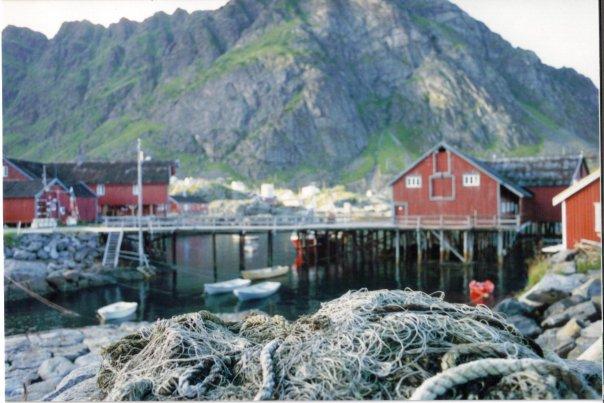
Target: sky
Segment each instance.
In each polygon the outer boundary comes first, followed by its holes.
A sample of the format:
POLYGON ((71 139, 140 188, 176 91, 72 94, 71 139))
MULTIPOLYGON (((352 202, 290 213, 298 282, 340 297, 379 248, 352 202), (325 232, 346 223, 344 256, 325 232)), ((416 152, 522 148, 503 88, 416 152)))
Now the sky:
MULTIPOLYGON (((557 67, 571 67, 590 78, 599 88, 599 49, 598 0, 451 0, 470 15, 483 22, 493 31, 499 34, 513 45, 534 51, 544 63, 557 67)), ((216 9, 225 4, 227 0, 42 0, 1 0, 2 10, 2 26, 11 25, 26 27, 43 33, 49 37, 54 36, 63 22, 85 19, 105 26, 117 22, 123 17, 136 21, 141 21, 159 11, 171 14, 179 7, 189 12, 204 9, 216 9)))

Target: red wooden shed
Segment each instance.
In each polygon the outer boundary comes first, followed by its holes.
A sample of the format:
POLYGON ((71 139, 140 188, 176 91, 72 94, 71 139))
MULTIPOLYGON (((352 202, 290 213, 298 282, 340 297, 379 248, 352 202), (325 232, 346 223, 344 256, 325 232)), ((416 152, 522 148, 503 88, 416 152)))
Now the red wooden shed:
POLYGON ((395 217, 414 216, 499 217, 511 218, 519 214, 521 201, 532 196, 530 192, 510 182, 481 162, 463 153, 446 143, 441 142, 426 153, 407 169, 397 175, 390 183, 393 193, 393 205, 395 217))
POLYGON ((562 229, 563 243, 566 248, 570 249, 583 239, 601 243, 601 185, 600 168, 591 174, 585 177, 554 197, 552 203, 555 207, 561 205, 562 217, 562 229))

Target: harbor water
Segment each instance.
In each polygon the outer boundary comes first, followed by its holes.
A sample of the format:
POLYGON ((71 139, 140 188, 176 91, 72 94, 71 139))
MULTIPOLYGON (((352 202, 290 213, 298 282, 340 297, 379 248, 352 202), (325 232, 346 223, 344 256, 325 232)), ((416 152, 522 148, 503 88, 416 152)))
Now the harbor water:
MULTIPOLYGON (((291 244, 288 233, 277 233, 274 237, 273 264, 293 266, 288 274, 274 279, 282 284, 280 290, 273 296, 260 300, 241 302, 232 294, 203 296, 204 283, 233 279, 239 277, 239 239, 230 235, 217 235, 216 265, 213 261, 212 238, 208 235, 177 236, 175 245, 176 257, 167 256, 170 262, 175 261, 175 273, 163 273, 150 281, 131 282, 83 290, 73 293, 49 295, 48 299, 79 314, 79 316, 66 316, 33 299, 5 303, 5 334, 9 335, 65 327, 76 327, 98 324, 96 309, 119 300, 139 302, 138 311, 129 320, 151 321, 193 311, 208 310, 217 313, 230 313, 258 309, 272 315, 279 314, 291 320, 317 310, 322 302, 336 298, 349 290, 403 289, 408 288, 429 293, 444 291, 446 301, 470 303, 468 284, 471 280, 483 281, 488 279, 496 285, 493 296, 481 302, 491 305, 523 288, 526 282, 526 265, 522 254, 509 254, 502 266, 492 262, 471 264, 427 262, 420 265, 407 261, 396 267, 393 257, 384 258, 343 255, 308 253, 301 257, 291 244)), ((267 236, 260 234, 256 242, 257 249, 245 252, 245 269, 267 267, 267 236)))

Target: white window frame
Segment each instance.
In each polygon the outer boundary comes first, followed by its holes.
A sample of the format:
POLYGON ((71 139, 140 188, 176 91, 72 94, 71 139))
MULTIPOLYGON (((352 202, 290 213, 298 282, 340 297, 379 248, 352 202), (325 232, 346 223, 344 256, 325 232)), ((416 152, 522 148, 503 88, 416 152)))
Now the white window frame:
POLYGON ((139 192, 138 194, 138 185, 136 184, 135 183, 132 187, 132 193, 134 196, 138 196, 139 192))
POLYGON ((97 184, 96 187, 96 192, 97 196, 104 196, 105 194, 105 185, 103 184, 97 184))
POLYGON ((8 177, 8 167, 5 165, 3 165, 3 176, 4 178, 8 177))
POLYGON ((595 216, 595 232, 599 234, 601 234, 601 206, 600 202, 594 202, 595 216))
POLYGON ((411 175, 406 177, 405 184, 406 182, 406 188, 421 188, 422 186, 422 179, 420 175, 411 175))
POLYGON ((480 187, 480 174, 478 173, 464 173, 462 177, 462 183, 464 187, 480 187))

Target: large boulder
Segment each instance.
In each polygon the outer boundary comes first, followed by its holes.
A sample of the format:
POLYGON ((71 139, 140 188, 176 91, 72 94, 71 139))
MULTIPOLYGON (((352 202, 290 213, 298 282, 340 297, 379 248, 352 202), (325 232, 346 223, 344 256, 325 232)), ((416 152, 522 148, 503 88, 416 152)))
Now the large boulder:
POLYGON ((50 350, 54 356, 62 356, 72 361, 76 360, 79 357, 89 353, 89 349, 86 345, 79 343, 81 344, 70 345, 72 346, 57 347, 50 350))
POLYGON ((26 250, 30 252, 35 253, 44 247, 43 243, 44 242, 35 240, 30 242, 29 242, 25 248, 26 250))
POLYGON ((34 253, 30 251, 20 249, 16 249, 13 254, 13 259, 17 260, 30 261, 35 260, 36 258, 36 253, 34 253))
POLYGON ((5 337, 5 359, 9 358, 16 353, 25 351, 31 349, 31 343, 26 335, 17 335, 5 337))
POLYGON ((82 343, 84 336, 80 330, 72 329, 59 329, 50 331, 43 332, 30 336, 30 339, 33 345, 44 348, 52 348, 70 346, 82 343))
POLYGON ((603 359, 603 348, 602 344, 604 339, 600 336, 595 342, 582 353, 578 357, 577 359, 580 360, 592 361, 601 364, 603 359))
POLYGON ((90 352, 77 358, 74 362, 76 366, 86 366, 92 364, 100 364, 102 360, 102 358, 100 354, 90 352))
POLYGON ((62 378, 58 377, 34 383, 25 386, 24 400, 33 401, 37 401, 41 400, 44 396, 53 391, 62 378))
POLYGON ((576 254, 577 254, 577 250, 571 250, 565 249, 561 251, 560 251, 555 254, 549 259, 551 263, 559 263, 567 261, 573 260, 576 254))
POLYGON ((64 390, 60 393, 56 395, 52 394, 48 395, 43 398, 44 401, 58 401, 62 402, 67 401, 101 401, 102 397, 103 397, 102 392, 98 386, 95 378, 90 378, 78 383, 72 387, 64 390))
POLYGON ((506 298, 497 304, 494 308, 494 310, 503 314, 508 317, 516 315, 530 315, 534 311, 534 307, 528 305, 513 298, 506 298))
POLYGON ((6 357, 9 361, 12 369, 21 369, 38 368, 43 362, 51 357, 51 353, 49 351, 42 349, 37 348, 25 351, 15 354, 11 357, 6 357))
POLYGON ((44 380, 49 380, 55 378, 62 378, 72 371, 76 367, 73 363, 64 357, 57 356, 46 360, 42 363, 38 369, 38 375, 44 380))
POLYGON ((543 314, 543 318, 553 315, 558 314, 563 312, 570 307, 581 303, 587 301, 587 299, 581 296, 575 295, 571 296, 563 299, 553 304, 546 309, 543 314))
POLYGON ((533 338, 541 334, 542 330, 534 319, 525 316, 519 315, 514 315, 507 318, 507 321, 516 327, 520 333, 527 337, 533 338))
POLYGON ((524 297, 529 300, 539 303, 546 304, 552 304, 571 295, 572 291, 584 282, 588 278, 582 274, 576 274, 567 276, 556 274, 546 274, 539 282, 525 293, 524 297))
POLYGON ((5 392, 5 401, 24 401, 24 391, 25 393, 24 382, 19 378, 12 377, 10 378, 5 378, 4 386, 5 392))
POLYGON ((600 296, 602 291, 601 286, 601 278, 590 278, 584 283, 572 291, 572 295, 582 297, 586 299, 590 299, 594 297, 600 296))
POLYGON ((578 320, 587 322, 595 319, 598 317, 598 313, 594 304, 592 301, 587 301, 580 304, 571 307, 565 311, 569 316, 570 318, 574 318, 578 320))
POLYGON ((79 271, 75 270, 67 270, 62 273, 62 274, 65 279, 69 282, 77 282, 80 277, 80 275, 79 271))

